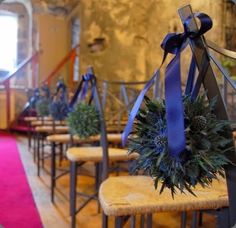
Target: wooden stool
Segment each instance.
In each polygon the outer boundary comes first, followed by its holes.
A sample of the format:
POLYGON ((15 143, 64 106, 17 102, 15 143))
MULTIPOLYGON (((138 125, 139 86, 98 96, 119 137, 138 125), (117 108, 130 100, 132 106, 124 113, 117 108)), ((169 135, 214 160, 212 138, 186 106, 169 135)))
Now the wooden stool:
POLYGON ((37 125, 32 125, 32 122, 39 121, 43 122, 46 121, 52 121, 52 117, 48 116, 49 117, 45 117, 31 116, 28 116, 24 117, 24 120, 27 124, 30 130, 30 131, 27 132, 28 140, 28 147, 31 148, 32 135, 34 140, 37 137, 33 137, 35 136, 34 128, 32 128, 36 126, 37 125))
MULTIPOLYGON (((59 121, 47 120, 47 117, 46 120, 34 120, 30 122, 30 126, 34 129, 34 134, 29 138, 33 137, 33 144, 34 144, 33 148, 35 148, 36 143, 37 139, 37 132, 35 130, 36 127, 47 126, 64 126, 66 125, 66 121, 59 121)), ((35 162, 35 158, 34 156, 34 160, 35 162)))
POLYGON ((47 135, 52 134, 56 134, 54 133, 60 134, 67 133, 68 131, 68 126, 38 126, 35 128, 36 136, 36 152, 34 149, 34 156, 36 157, 37 163, 37 174, 39 177, 40 173, 40 160, 42 160, 42 167, 44 167, 44 150, 43 146, 44 139, 47 135), (40 148, 42 144, 42 157, 41 156, 40 148), (42 140, 42 143, 41 142, 42 140))
MULTIPOLYGON (((77 165, 82 162, 93 162, 97 165, 102 162, 103 158, 103 151, 102 147, 74 147, 67 150, 67 156, 70 161, 70 210, 72 218, 72 227, 75 227, 75 219, 76 213, 80 211, 89 201, 97 197, 97 192, 93 195, 87 196, 88 199, 77 209, 76 208, 76 196, 77 174, 77 165)), ((128 151, 124 149, 112 148, 108 148, 109 160, 113 162, 126 161, 132 160, 136 158, 138 156, 134 154, 128 156, 128 151)), ((96 176, 98 177, 96 185, 97 189, 98 189, 100 183, 100 179, 99 166, 96 170, 96 176)))

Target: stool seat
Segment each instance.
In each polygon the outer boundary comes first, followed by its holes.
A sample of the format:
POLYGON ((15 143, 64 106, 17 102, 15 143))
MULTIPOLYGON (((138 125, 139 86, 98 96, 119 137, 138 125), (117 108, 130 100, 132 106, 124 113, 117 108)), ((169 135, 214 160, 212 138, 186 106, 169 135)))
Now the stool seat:
POLYGON ((144 176, 119 176, 117 177, 110 177, 101 184, 99 192, 99 199, 104 212, 108 216, 122 216, 140 214, 150 214, 158 212, 184 211, 206 209, 215 209, 228 206, 228 198, 225 180, 221 179, 220 181, 213 181, 212 186, 208 188, 202 188, 201 186, 197 186, 193 191, 196 195, 196 197, 188 193, 184 194, 179 192, 174 195, 174 199, 172 198, 170 190, 165 189, 161 196, 159 193, 160 185, 157 190, 154 187, 153 181, 150 177, 144 176))
POLYGON ((49 117, 44 117, 30 116, 26 116, 28 117, 24 117, 24 121, 29 122, 40 120, 44 119, 42 120, 47 121, 53 120, 52 119, 52 117, 48 116, 49 117))
POLYGON ((52 132, 59 133, 67 133, 69 130, 68 126, 54 126, 56 127, 50 126, 37 126, 35 129, 36 132, 41 133, 54 133, 52 132))
MULTIPOLYGON (((102 147, 72 147, 67 150, 67 156, 70 161, 77 162, 88 162, 86 161, 94 162, 98 162, 102 161, 103 155, 102 147)), ((125 149, 114 148, 110 148, 108 149, 109 159, 111 161, 127 161, 135 159, 137 156, 137 154, 134 154, 128 155, 128 151, 125 149)))
POLYGON ((66 121, 56 121, 48 120, 44 121, 40 120, 35 120, 37 121, 32 121, 31 124, 31 126, 42 126, 40 125, 46 126, 50 126, 54 124, 55 125, 62 125, 62 126, 66 125, 66 121))
MULTIPOLYGON (((69 143, 71 139, 71 135, 69 134, 55 134, 47 137, 47 139, 49 142, 62 143, 69 143)), ((79 136, 75 135, 73 135, 73 141, 76 143, 88 143, 98 141, 100 140, 100 135, 98 135, 83 139, 79 138, 79 136)), ((114 143, 120 143, 121 141, 121 134, 107 134, 108 141, 114 143)))

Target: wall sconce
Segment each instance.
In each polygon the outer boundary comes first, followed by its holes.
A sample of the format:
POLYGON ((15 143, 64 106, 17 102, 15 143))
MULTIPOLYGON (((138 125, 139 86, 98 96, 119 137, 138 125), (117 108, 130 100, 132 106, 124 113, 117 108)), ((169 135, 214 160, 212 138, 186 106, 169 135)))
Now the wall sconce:
POLYGON ((95 38, 92 43, 90 43, 88 44, 88 48, 89 48, 91 53, 94 53, 103 51, 105 48, 105 38, 95 38))

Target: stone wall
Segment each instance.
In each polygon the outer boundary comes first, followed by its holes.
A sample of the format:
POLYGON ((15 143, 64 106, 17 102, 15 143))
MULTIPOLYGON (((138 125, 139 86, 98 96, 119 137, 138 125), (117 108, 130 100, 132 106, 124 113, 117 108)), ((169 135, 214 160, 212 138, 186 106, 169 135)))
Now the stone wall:
POLYGON ((177 9, 182 6, 190 2, 194 11, 201 11, 211 15, 215 27, 205 36, 209 39, 216 42, 221 46, 224 42, 224 37, 222 31, 222 7, 223 1, 219 0, 207 0, 203 1, 195 0, 189 1, 181 0, 177 1, 169 0, 102 0, 81 0, 80 16, 81 24, 81 40, 80 63, 80 69, 81 73, 85 72, 88 65, 94 66, 96 74, 101 78, 111 80, 140 81, 148 79, 152 73, 160 64, 163 52, 159 46, 166 33, 176 31, 180 32, 183 31, 182 25, 178 15, 177 9), (97 51, 92 48, 96 45, 97 40, 102 40, 102 47, 97 51))

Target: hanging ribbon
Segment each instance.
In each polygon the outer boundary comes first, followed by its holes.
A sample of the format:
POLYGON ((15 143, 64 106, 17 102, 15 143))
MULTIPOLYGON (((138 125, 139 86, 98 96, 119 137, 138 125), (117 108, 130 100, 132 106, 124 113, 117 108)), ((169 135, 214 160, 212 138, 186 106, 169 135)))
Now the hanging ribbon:
MULTIPOLYGON (((141 105, 143 99, 146 93, 154 82, 155 78, 158 78, 159 76, 160 69, 164 62, 168 53, 174 54, 175 56, 171 61, 166 68, 165 85, 165 92, 166 114, 167 126, 168 148, 171 156, 178 158, 180 153, 185 149, 184 117, 184 112, 182 100, 181 84, 180 61, 180 55, 182 51, 187 45, 187 38, 193 39, 198 37, 202 35, 212 27, 212 22, 209 16, 202 13, 198 13, 193 15, 200 20, 200 27, 198 31, 189 31, 188 28, 189 23, 191 23, 192 17, 187 18, 184 23, 184 32, 180 34, 173 33, 167 34, 162 43, 161 46, 164 51, 163 59, 162 63, 160 67, 156 72, 151 79, 146 85, 138 97, 130 114, 126 127, 122 135, 122 142, 124 146, 132 127, 135 118, 141 105)), ((202 80, 197 80, 194 86, 195 64, 191 63, 188 79, 188 85, 187 92, 191 94, 194 89, 197 91, 198 87, 202 80)), ((203 78, 202 74, 206 71, 201 72, 201 79, 203 78)), ((194 62, 194 59, 191 61, 194 62)))
POLYGON ((69 106, 70 110, 72 110, 74 106, 77 102, 78 100, 83 101, 81 100, 85 100, 87 94, 89 89, 89 82, 91 86, 91 95, 89 100, 89 104, 91 103, 94 95, 94 90, 96 83, 96 77, 92 74, 88 73, 84 75, 83 75, 79 85, 75 93, 75 94, 72 99, 69 106))
POLYGON ((56 94, 58 94, 61 89, 62 91, 62 93, 60 99, 61 101, 67 103, 67 90, 66 86, 62 80, 59 80, 57 83, 56 94))

